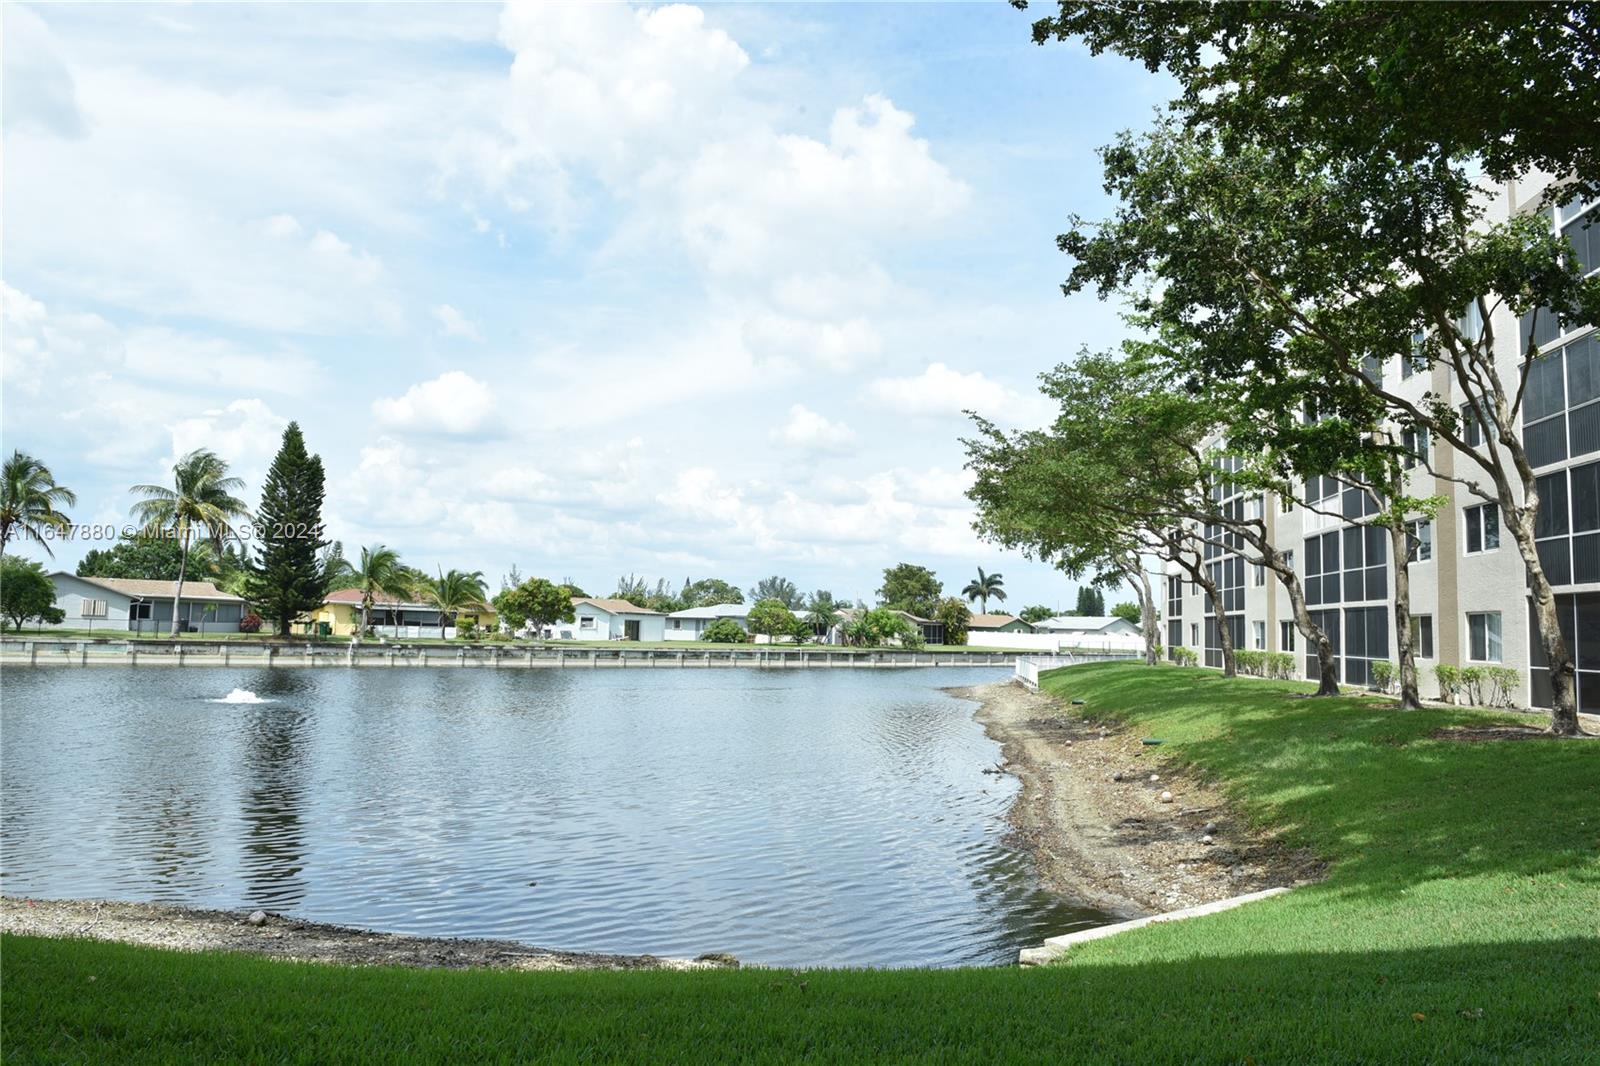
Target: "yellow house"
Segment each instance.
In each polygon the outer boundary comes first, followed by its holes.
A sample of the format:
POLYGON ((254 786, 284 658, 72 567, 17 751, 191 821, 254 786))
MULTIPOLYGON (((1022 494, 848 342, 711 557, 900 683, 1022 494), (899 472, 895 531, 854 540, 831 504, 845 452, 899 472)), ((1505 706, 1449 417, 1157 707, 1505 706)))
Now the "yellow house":
MULTIPOLYGON (((368 617, 368 624, 376 635, 394 638, 439 637, 441 623, 440 612, 430 605, 419 602, 399 601, 380 593, 376 596, 368 617)), ((361 618, 361 590, 352 588, 331 592, 321 605, 304 619, 308 632, 317 633, 326 625, 328 635, 349 636, 356 632, 361 618)), ((462 611, 457 615, 457 624, 471 620, 479 631, 498 629, 498 620, 495 611, 487 606, 481 609, 462 611)), ((452 638, 458 630, 447 623, 443 634, 452 638)))

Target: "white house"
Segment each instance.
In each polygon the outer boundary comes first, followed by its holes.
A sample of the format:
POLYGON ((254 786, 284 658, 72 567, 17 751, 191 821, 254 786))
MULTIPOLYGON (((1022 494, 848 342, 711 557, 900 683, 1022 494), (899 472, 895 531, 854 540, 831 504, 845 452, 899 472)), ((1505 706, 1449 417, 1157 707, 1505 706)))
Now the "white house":
POLYGON ((1079 636, 1099 636, 1140 635, 1139 627, 1123 618, 1115 616, 1057 616, 1035 623, 1035 629, 1040 632, 1079 636))
POLYGON ((742 604, 722 604, 710 606, 690 608, 666 615, 665 640, 699 640, 706 628, 719 619, 731 619, 747 632, 750 606, 742 604))
MULTIPOLYGON (((49 575, 55 590, 55 602, 66 616, 57 628, 166 634, 171 632, 176 581, 82 577, 61 570, 49 575)), ((184 632, 215 633, 237 633, 246 607, 243 599, 223 592, 207 581, 186 580, 180 605, 180 630, 184 632)))
POLYGON ((553 639, 592 641, 618 640, 641 641, 665 641, 666 615, 637 606, 626 600, 575 596, 572 600, 576 618, 573 623, 560 623, 547 629, 546 634, 553 639))

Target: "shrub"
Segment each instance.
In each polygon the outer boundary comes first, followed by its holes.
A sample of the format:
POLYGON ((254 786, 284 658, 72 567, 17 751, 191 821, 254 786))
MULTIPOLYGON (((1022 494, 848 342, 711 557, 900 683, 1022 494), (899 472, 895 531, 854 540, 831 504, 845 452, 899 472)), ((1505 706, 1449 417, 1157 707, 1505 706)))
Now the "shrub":
POLYGON ((485 642, 494 643, 511 643, 513 639, 512 635, 501 631, 496 630, 484 633, 480 639, 485 642))
POLYGON ((1434 674, 1438 687, 1440 700, 1447 703, 1454 703, 1463 690, 1463 680, 1461 668, 1445 664, 1440 664, 1434 667, 1434 674))
POLYGON ((1372 687, 1380 692, 1388 693, 1392 691, 1397 674, 1395 665, 1387 661, 1375 661, 1371 663, 1372 681, 1372 687))
POLYGON ((1517 702, 1516 698, 1521 686, 1521 673, 1513 668, 1501 666, 1481 667, 1483 675, 1483 693, 1486 705, 1494 707, 1515 707, 1517 702))
POLYGON ((1247 676, 1265 676, 1266 656, 1265 652, 1254 650, 1235 650, 1235 662, 1238 672, 1247 676))
POLYGON ((263 624, 263 619, 256 613, 252 611, 243 615, 239 624, 240 632, 253 634, 259 632, 263 624))
POLYGON ((1185 647, 1179 646, 1172 649, 1172 660, 1176 665, 1185 666, 1195 666, 1199 663, 1197 653, 1192 649, 1185 647))
POLYGON ((478 634, 476 618, 467 617, 456 620, 456 638, 462 640, 472 640, 477 638, 478 634))
POLYGON ((1267 676, 1276 679, 1292 679, 1295 675, 1295 656, 1288 652, 1272 652, 1267 654, 1267 676))
POLYGON ((1484 671, 1482 667, 1466 667, 1460 671, 1460 688, 1468 705, 1475 706, 1483 706, 1484 671))
POLYGON ((701 634, 699 638, 702 641, 716 643, 745 643, 749 638, 745 631, 737 622, 730 618, 721 618, 713 621, 701 634))

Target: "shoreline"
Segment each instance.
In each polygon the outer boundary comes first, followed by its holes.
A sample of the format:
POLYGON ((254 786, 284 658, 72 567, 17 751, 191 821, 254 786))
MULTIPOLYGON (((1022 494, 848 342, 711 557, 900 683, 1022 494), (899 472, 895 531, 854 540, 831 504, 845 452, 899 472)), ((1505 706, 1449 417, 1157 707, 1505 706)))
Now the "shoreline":
POLYGON ((124 901, 34 899, 7 895, 0 898, 0 930, 8 934, 66 939, 91 939, 182 951, 230 951, 286 960, 350 966, 398 966, 415 968, 538 971, 706 970, 740 968, 734 956, 712 953, 689 959, 552 950, 509 940, 413 936, 307 921, 263 911, 232 911, 124 901))
POLYGON ((1319 879, 1324 868, 1312 855, 1287 848, 1253 828, 1229 808, 1219 788, 1196 773, 1174 765, 1118 723, 1089 721, 1053 696, 1010 682, 946 689, 950 694, 980 703, 973 716, 1002 747, 1002 770, 1019 778, 1022 788, 1008 816, 1012 842, 1032 852, 1045 888, 1122 918, 1137 918, 1319 879), (1172 793, 1172 802, 1160 802, 1164 790, 1172 793))

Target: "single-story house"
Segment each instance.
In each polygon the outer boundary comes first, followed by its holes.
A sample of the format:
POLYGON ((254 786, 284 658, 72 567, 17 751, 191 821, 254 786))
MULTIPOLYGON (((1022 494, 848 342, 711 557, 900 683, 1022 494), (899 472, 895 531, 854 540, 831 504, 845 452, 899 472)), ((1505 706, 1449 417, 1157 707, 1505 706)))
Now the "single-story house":
POLYGON ((698 640, 707 627, 717 620, 730 619, 748 633, 748 616, 751 606, 742 604, 722 604, 691 608, 671 613, 666 616, 664 635, 666 640, 698 640))
MULTIPOLYGON (((403 600, 378 592, 368 615, 368 623, 375 635, 394 638, 439 637, 440 611, 424 602, 403 600)), ((325 625, 329 636, 352 636, 360 626, 362 589, 348 588, 328 593, 320 607, 295 622, 306 633, 318 634, 325 625)), ((498 626, 497 614, 489 607, 458 612, 457 622, 472 619, 478 628, 492 630, 498 626)), ((455 626, 445 625, 445 638, 453 638, 458 631, 455 626)))
POLYGON ((626 600, 589 597, 572 597, 576 621, 545 628, 545 635, 554 639, 592 641, 615 640, 644 641, 662 641, 666 639, 667 615, 639 607, 626 600))
POLYGON ((1057 616, 1035 623, 1036 631, 1078 636, 1120 636, 1124 635, 1139 636, 1141 631, 1138 626, 1119 616, 1057 616))
MULTIPOLYGON (((81 629, 166 634, 171 632, 176 581, 87 577, 59 571, 49 575, 55 590, 55 603, 66 615, 57 628, 81 629)), ((189 580, 184 583, 179 609, 180 631, 200 633, 236 633, 247 609, 244 599, 223 592, 206 580, 189 580)))
POLYGON ((973 614, 970 619, 967 627, 969 631, 1012 633, 1032 633, 1036 631, 1034 625, 1014 616, 1002 614, 973 614))
MULTIPOLYGON (((897 609, 894 613, 911 622, 917 627, 925 644, 946 644, 946 625, 942 622, 925 618, 897 609)), ((844 637, 844 629, 851 622, 866 612, 857 608, 845 608, 838 611, 841 621, 828 633, 827 644, 842 644, 847 643, 844 637)))

